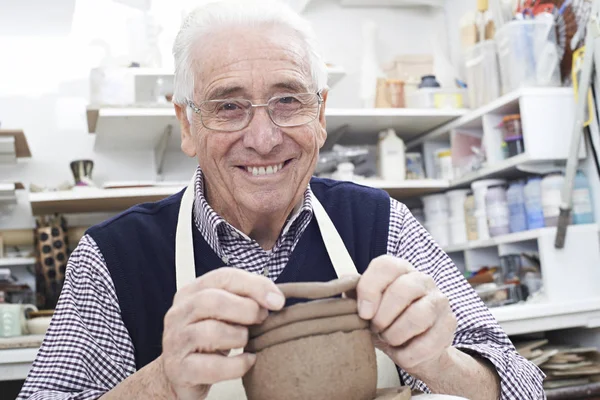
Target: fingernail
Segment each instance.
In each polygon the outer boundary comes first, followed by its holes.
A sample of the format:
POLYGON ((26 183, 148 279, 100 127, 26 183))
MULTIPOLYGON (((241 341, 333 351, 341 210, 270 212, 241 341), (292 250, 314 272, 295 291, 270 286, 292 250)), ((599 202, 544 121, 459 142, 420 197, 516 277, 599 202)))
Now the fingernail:
POLYGON ((269 292, 266 297, 266 301, 270 308, 276 310, 282 308, 285 303, 285 299, 280 293, 274 292, 269 292))
POLYGON ((358 307, 359 316, 364 319, 372 319, 374 310, 372 302, 365 300, 360 300, 358 307))
POLYGON ((248 355, 248 359, 251 365, 254 365, 256 361, 256 354, 252 353, 247 353, 248 355))

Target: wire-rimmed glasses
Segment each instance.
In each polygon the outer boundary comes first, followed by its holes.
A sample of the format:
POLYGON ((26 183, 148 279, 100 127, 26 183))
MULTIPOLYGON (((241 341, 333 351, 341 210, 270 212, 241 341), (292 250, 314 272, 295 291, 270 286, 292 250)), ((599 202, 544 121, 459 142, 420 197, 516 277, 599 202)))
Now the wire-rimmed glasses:
POLYGON ((199 115, 203 126, 211 130, 232 132, 241 130, 247 127, 252 119, 256 108, 265 106, 272 122, 279 127, 295 127, 305 125, 315 120, 319 115, 323 98, 321 92, 313 93, 287 94, 273 97, 264 104, 254 104, 248 99, 233 99, 211 100, 204 101, 197 106, 193 101, 188 100, 188 104, 193 111, 199 115))

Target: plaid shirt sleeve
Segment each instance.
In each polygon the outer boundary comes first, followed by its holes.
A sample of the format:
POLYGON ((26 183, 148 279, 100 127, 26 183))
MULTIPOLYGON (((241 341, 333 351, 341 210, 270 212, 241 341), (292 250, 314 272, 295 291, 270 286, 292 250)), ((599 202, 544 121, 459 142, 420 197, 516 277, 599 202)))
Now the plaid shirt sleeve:
POLYGON ((103 395, 136 370, 133 345, 122 320, 115 289, 105 262, 99 249, 91 237, 84 236, 70 257, 68 262, 64 285, 50 326, 35 361, 18 398, 36 400, 96 399, 103 395))
MULTIPOLYGON (((419 270, 432 276, 440 290, 448 297, 452 310, 457 318, 458 324, 453 343, 456 348, 489 360, 495 367, 500 377, 501 385, 501 400, 544 399, 545 395, 542 386, 544 375, 536 366, 519 355, 504 331, 470 285, 464 278, 452 261, 412 215, 406 206, 391 198, 390 227, 388 241, 388 254, 405 259, 410 262, 419 270)), ((416 389, 429 393, 429 388, 422 382, 400 370, 405 383, 416 389)))

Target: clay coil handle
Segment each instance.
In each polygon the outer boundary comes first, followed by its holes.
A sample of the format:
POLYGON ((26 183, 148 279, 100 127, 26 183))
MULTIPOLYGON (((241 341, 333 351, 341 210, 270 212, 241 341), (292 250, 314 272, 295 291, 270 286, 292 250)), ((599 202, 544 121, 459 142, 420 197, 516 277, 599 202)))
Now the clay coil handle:
POLYGON ((356 287, 360 278, 360 274, 353 276, 347 276, 326 282, 306 282, 284 283, 276 285, 282 292, 286 299, 290 298, 313 299, 319 299, 331 297, 356 289, 356 287))

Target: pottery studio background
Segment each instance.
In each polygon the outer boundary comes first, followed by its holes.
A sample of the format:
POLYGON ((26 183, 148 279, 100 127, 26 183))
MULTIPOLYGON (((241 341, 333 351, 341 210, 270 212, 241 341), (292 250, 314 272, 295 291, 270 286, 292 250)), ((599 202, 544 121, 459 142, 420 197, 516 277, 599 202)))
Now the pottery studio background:
MULTIPOLYGON (((600 187, 592 143, 598 143, 597 113, 592 108, 589 132, 579 154, 579 172, 575 177, 573 217, 563 249, 553 246, 576 108, 571 68, 586 37, 592 1, 548 0, 519 4, 513 1, 431 0, 285 0, 312 21, 330 70, 327 118, 329 138, 318 165, 317 174, 382 188, 406 203, 458 265, 514 341, 542 339, 537 345, 520 349, 543 368, 557 345, 592 346, 581 358, 595 360, 600 339, 597 320, 600 316, 600 241, 597 222, 600 205, 600 187)), ((0 0, 0 313, 10 312, 2 303, 33 303, 40 311, 26 311, 26 329, 0 329, 0 394, 17 392, 33 360, 61 286, 66 259, 86 228, 136 203, 155 200, 177 192, 185 183, 197 163, 181 154, 173 108, 168 104, 173 66, 170 48, 184 12, 201 1, 131 0, 0 0)), ((591 366, 563 365, 563 375, 547 367, 549 397, 558 390, 580 390, 600 376, 600 366, 593 361, 591 366)), ((593 44, 600 54, 600 41, 593 44)))

